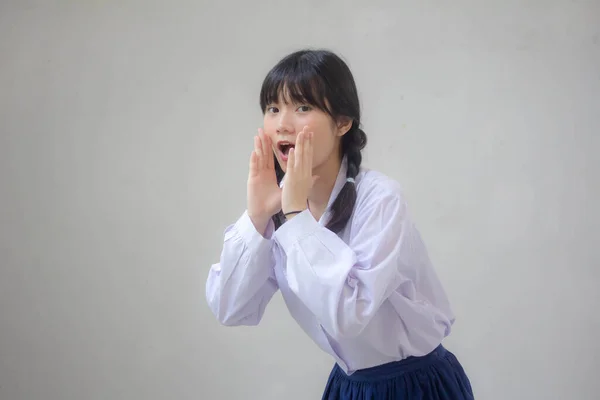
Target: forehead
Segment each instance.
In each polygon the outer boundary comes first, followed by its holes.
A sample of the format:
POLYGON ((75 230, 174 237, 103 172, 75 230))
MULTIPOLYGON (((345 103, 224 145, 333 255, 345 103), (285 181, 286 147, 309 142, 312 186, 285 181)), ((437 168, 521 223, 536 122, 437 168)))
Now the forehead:
POLYGON ((319 75, 311 74, 282 74, 268 77, 263 86, 261 97, 261 104, 265 107, 270 104, 281 107, 284 105, 309 105, 326 113, 331 114, 330 105, 327 94, 327 87, 325 83, 319 75))
POLYGON ((291 104, 303 103, 308 102, 308 98, 312 96, 307 96, 301 88, 297 86, 292 88, 286 83, 282 83, 274 92, 272 98, 272 102, 276 103, 291 104))

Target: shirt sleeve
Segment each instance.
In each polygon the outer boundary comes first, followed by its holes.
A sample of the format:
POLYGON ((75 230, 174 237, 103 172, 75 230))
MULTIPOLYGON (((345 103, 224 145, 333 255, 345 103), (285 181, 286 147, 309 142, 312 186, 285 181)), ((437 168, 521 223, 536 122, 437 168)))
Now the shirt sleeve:
POLYGON ((274 236, 287 255, 286 273, 290 288, 309 308, 329 335, 335 338, 358 336, 371 320, 384 301, 394 293, 394 308, 399 311, 399 316, 412 334, 434 342, 443 338, 449 324, 435 307, 425 303, 415 292, 414 277, 418 272, 419 262, 427 256, 418 253, 425 250, 407 215, 405 202, 400 194, 370 195, 355 208, 348 245, 331 231, 317 223, 308 210, 296 216, 278 229, 274 236), (401 286, 411 288, 406 294, 395 292, 401 286))
POLYGON ((272 254, 272 243, 273 222, 270 221, 264 236, 257 232, 246 211, 236 222, 225 230, 223 247, 219 262, 211 266, 206 283, 206 296, 209 307, 220 323, 230 326, 243 325, 257 325, 262 318, 266 307, 278 288, 274 272, 274 262, 272 254))

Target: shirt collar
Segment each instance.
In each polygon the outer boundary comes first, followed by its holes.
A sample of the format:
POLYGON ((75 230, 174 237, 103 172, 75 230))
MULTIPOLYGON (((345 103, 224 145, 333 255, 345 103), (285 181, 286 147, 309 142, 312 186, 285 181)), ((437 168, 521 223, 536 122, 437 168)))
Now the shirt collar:
POLYGON ((328 203, 326 210, 328 211, 342 189, 346 183, 347 165, 347 158, 345 155, 342 160, 339 172, 331 194, 328 203))

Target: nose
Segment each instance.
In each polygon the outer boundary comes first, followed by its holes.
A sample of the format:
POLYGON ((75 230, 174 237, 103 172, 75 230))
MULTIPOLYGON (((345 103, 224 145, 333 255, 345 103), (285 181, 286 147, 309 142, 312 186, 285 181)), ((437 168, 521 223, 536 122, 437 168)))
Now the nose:
POLYGON ((279 113, 279 118, 277 126, 277 133, 281 134, 282 133, 293 133, 293 124, 291 120, 291 117, 288 112, 281 110, 279 113))

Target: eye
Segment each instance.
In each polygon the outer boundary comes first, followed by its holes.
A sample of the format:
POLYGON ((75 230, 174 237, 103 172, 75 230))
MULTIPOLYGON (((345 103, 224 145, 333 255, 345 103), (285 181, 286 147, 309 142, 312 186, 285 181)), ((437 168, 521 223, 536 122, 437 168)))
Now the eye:
POLYGON ((277 113, 279 111, 277 107, 273 106, 268 106, 266 110, 268 111, 266 112, 273 113, 277 113))
POLYGON ((308 112, 313 109, 311 107, 306 105, 301 105, 303 106, 298 107, 298 111, 301 112, 308 112))

